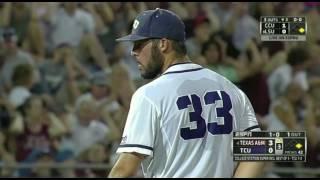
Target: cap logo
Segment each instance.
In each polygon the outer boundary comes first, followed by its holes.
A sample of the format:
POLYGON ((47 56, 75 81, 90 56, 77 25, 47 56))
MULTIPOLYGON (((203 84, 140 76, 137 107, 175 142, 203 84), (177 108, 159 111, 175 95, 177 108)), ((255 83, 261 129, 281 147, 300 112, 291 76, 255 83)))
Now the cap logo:
POLYGON ((136 19, 133 24, 133 29, 136 29, 138 27, 139 23, 138 19, 137 21, 136 19))

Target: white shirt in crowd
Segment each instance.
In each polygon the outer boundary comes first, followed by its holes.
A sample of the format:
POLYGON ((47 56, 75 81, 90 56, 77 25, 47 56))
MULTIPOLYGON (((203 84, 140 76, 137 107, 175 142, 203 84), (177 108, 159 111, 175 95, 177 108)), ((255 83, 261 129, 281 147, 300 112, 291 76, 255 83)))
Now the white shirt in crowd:
POLYGON ((80 9, 76 10, 74 15, 72 16, 67 13, 63 8, 62 8, 57 11, 57 12, 53 17, 51 21, 53 30, 52 35, 53 47, 55 47, 62 43, 67 43, 73 46, 78 46, 82 38, 85 33, 93 32, 95 29, 95 25, 94 20, 91 14, 80 9))
POLYGON ((78 119, 75 118, 77 117, 71 117, 73 118, 69 118, 70 122, 71 132, 71 136, 66 138, 62 139, 61 144, 61 149, 67 149, 71 150, 75 153, 75 157, 76 156, 80 154, 87 149, 88 149, 93 145, 104 140, 105 140, 106 136, 109 132, 110 131, 108 127, 103 123, 97 120, 90 120, 92 121, 88 125, 84 125, 80 124, 78 119))
POLYGON ((272 102, 273 101, 274 101, 285 92, 288 86, 291 82, 296 82, 301 85, 302 89, 306 91, 307 91, 309 87, 306 72, 304 71, 297 72, 296 74, 293 74, 291 65, 285 64, 284 64, 273 71, 270 75, 267 80, 269 90, 269 94, 272 102))

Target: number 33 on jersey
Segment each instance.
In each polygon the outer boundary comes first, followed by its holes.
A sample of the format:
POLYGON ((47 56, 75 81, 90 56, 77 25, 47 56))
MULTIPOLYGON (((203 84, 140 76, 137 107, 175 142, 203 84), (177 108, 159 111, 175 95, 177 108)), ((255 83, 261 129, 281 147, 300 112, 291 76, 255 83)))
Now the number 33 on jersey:
POLYGON ((196 128, 192 129, 189 127, 181 128, 180 133, 181 137, 186 140, 190 139, 201 138, 205 136, 206 131, 210 132, 212 135, 225 134, 229 134, 232 132, 233 120, 233 116, 228 112, 232 109, 232 104, 229 95, 224 91, 212 91, 206 93, 203 98, 205 107, 216 104, 216 102, 221 100, 224 106, 215 108, 216 112, 216 117, 207 117, 204 119, 201 114, 203 110, 201 101, 202 99, 197 95, 193 94, 189 96, 182 96, 178 98, 177 103, 179 110, 187 109, 190 104, 194 110, 193 112, 189 112, 190 122, 196 122, 196 128), (220 125, 216 122, 207 122, 211 119, 215 119, 222 116, 224 123, 220 125))

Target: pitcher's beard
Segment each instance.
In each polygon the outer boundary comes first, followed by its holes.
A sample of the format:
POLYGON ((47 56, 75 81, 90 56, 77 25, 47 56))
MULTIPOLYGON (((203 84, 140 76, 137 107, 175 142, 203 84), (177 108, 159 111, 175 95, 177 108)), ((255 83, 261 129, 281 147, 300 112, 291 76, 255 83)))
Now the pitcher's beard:
POLYGON ((164 62, 164 57, 161 53, 157 46, 154 46, 154 44, 152 45, 151 56, 151 60, 150 58, 149 63, 145 68, 145 72, 142 72, 141 75, 144 79, 153 79, 157 77, 157 76, 163 72, 161 72, 164 62))

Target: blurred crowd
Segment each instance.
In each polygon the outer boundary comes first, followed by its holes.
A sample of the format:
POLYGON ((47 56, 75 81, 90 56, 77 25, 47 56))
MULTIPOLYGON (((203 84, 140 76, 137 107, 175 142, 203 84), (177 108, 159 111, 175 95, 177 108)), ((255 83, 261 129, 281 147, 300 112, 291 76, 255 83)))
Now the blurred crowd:
MULTIPOLYGON (((308 139, 308 160, 302 166, 313 168, 319 167, 320 159, 320 9, 311 3, 293 2, 262 2, 256 3, 234 2, 77 2, 1 2, 0 7, 0 160, 1 167, 0 176, 11 177, 105 177, 110 169, 77 169, 67 168, 53 169, 44 167, 28 168, 11 168, 18 163, 35 164, 41 163, 73 165, 79 163, 90 163, 94 164, 105 163, 113 164, 117 157, 115 151, 120 141, 132 95, 136 89, 147 82, 141 78, 136 63, 130 53, 132 44, 115 42, 116 38, 130 33, 132 23, 137 14, 148 9, 163 8, 171 10, 178 14, 186 24, 186 44, 189 56, 192 61, 213 70, 229 79, 245 92, 251 101, 263 130, 306 130, 308 139), (260 42, 259 16, 274 16, 306 16, 308 25, 306 42, 260 42)), ((273 166, 284 166, 278 163, 273 166)))

